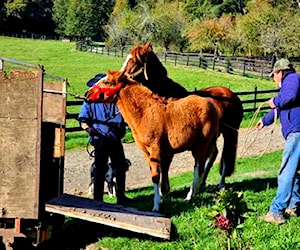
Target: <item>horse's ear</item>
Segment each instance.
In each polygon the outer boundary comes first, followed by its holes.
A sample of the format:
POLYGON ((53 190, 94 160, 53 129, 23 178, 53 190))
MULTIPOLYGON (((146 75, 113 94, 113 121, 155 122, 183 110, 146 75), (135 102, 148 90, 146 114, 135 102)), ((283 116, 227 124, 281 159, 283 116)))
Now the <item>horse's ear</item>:
POLYGON ((152 50, 153 49, 152 46, 152 42, 148 42, 144 45, 144 49, 148 51, 148 50, 152 50))

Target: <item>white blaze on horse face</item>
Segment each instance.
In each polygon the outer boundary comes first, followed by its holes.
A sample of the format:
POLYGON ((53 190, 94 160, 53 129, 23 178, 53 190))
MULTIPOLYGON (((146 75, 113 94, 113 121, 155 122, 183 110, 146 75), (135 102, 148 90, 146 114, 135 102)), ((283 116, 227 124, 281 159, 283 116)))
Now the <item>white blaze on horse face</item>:
POLYGON ((120 71, 124 71, 126 67, 128 62, 132 57, 132 55, 130 54, 128 54, 125 61, 122 66, 122 67, 120 71))

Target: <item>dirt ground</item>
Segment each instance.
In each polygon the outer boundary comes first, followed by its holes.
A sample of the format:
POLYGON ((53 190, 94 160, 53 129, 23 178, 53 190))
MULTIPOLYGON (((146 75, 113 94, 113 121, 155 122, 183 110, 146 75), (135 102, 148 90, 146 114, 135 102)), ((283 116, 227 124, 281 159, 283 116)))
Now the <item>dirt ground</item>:
MULTIPOLYGON (((245 129, 239 129, 238 157, 247 156, 258 156, 265 152, 275 151, 284 147, 284 141, 281 132, 280 126, 276 125, 275 127, 272 126, 266 127, 261 131, 245 129)), ((75 150, 67 151, 65 157, 65 167, 64 192, 72 194, 80 193, 85 194, 87 193, 90 179, 89 171, 92 160, 85 149, 75 150)), ((135 143, 128 143, 123 144, 126 157, 130 160, 132 164, 127 172, 126 189, 133 189, 151 184, 151 180, 148 167, 141 150, 137 147, 135 143)), ((181 173, 191 171, 193 170, 194 161, 190 152, 186 151, 175 155, 170 168, 170 176, 175 176, 181 173)), ((218 140, 219 155, 218 155, 217 160, 219 163, 220 157, 220 152, 222 151, 223 139, 221 135, 218 140)))

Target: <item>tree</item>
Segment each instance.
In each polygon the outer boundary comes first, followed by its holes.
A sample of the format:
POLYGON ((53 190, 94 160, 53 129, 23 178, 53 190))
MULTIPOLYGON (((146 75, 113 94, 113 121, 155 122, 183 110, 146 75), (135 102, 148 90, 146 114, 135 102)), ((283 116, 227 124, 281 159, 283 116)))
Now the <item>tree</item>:
POLYGON ((68 10, 69 2, 71 0, 53 0, 53 19, 56 24, 56 26, 55 30, 58 34, 63 35, 65 35, 66 23, 66 14, 68 10))
POLYGON ((111 46, 118 46, 123 47, 131 43, 129 28, 127 23, 131 23, 134 18, 134 16, 130 10, 127 3, 127 0, 116 0, 116 2, 113 8, 112 14, 110 16, 107 24, 105 27, 105 31, 108 37, 106 41, 107 44, 111 46))
POLYGON ((78 39, 89 37, 93 39, 99 40, 103 41, 105 37, 104 26, 107 22, 110 14, 112 11, 112 1, 110 0, 54 0, 53 15, 53 19, 56 24, 56 32, 61 35, 70 37, 74 37, 78 39))
POLYGON ((298 31, 299 19, 299 9, 291 11, 288 7, 281 9, 282 5, 278 7, 274 7, 268 0, 262 0, 256 1, 252 0, 247 4, 246 15, 237 18, 237 27, 240 31, 241 39, 241 46, 252 55, 266 55, 270 54, 293 55, 297 55, 299 48, 299 42, 300 36, 298 31))
POLYGON ((224 14, 230 14, 234 16, 238 14, 244 14, 244 9, 248 0, 187 0, 184 7, 185 11, 189 14, 192 20, 198 19, 203 20, 204 20, 215 17, 219 18, 220 17, 224 14))
POLYGON ((167 52, 172 44, 177 47, 181 47, 183 40, 184 42, 183 32, 185 28, 186 22, 185 15, 180 3, 174 0, 174 2, 162 4, 157 4, 153 11, 154 28, 153 33, 154 37, 154 41, 158 43, 160 46, 164 47, 167 52))
POLYGON ((214 18, 208 19, 202 22, 199 20, 194 21, 192 26, 187 33, 187 37, 189 38, 190 44, 189 49, 193 51, 212 50, 217 54, 219 50, 224 51, 227 46, 232 38, 232 33, 234 25, 232 17, 229 15, 225 14, 220 18, 214 18))
POLYGON ((21 33, 29 33, 49 34, 53 34, 54 24, 52 21, 52 11, 51 13, 52 5, 52 0, 9 0, 4 4, 6 9, 7 22, 6 24, 10 32, 21 33))

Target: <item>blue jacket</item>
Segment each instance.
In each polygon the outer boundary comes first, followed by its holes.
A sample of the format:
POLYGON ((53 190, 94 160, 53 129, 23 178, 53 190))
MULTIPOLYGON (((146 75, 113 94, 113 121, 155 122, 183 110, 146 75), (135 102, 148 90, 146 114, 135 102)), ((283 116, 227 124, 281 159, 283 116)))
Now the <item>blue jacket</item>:
MULTIPOLYGON (((282 133, 285 139, 286 139, 289 134, 295 132, 300 132, 300 75, 296 73, 292 72, 287 72, 284 76, 282 80, 281 87, 278 94, 274 99, 274 104, 276 105, 277 113, 281 123, 282 127, 282 133)), ((274 108, 263 118, 263 125, 270 125, 274 120, 274 108)))
POLYGON ((101 134, 112 139, 117 140, 121 140, 124 135, 125 135, 126 129, 124 120, 118 109, 116 105, 112 103, 88 103, 84 102, 81 108, 78 118, 80 126, 82 122, 86 123, 90 126, 92 126, 101 134))

